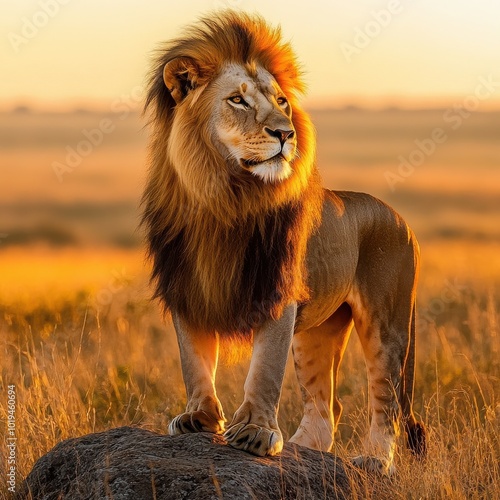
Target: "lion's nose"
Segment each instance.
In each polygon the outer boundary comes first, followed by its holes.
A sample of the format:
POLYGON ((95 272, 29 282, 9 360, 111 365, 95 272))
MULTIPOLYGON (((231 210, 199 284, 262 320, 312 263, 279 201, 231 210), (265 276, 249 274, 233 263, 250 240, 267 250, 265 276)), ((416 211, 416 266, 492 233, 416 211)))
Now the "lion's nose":
POLYGON ((271 129, 267 127, 264 127, 265 132, 271 136, 274 137, 278 138, 282 146, 289 138, 293 138, 294 134, 294 130, 271 129))

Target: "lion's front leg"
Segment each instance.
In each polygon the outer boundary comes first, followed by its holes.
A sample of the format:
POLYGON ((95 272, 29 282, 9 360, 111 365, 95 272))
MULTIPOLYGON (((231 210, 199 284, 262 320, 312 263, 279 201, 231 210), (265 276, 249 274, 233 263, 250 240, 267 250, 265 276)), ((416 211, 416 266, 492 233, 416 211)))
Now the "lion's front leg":
POLYGON ((219 344, 217 335, 213 332, 196 331, 186 326, 177 316, 173 315, 174 325, 176 330, 181 359, 182 371, 187 393, 187 401, 186 412, 177 416, 170 422, 169 433, 173 435, 178 434, 197 432, 207 432, 220 433, 224 432, 224 424, 225 420, 222 407, 217 397, 215 387, 215 376, 217 365, 219 344))
POLYGON ((267 322, 262 328, 254 332, 254 343, 250 367, 244 387, 245 391, 244 401, 235 414, 230 425, 225 434, 226 441, 232 446, 249 452, 259 456, 279 454, 283 447, 283 438, 277 422, 277 414, 285 368, 293 334, 297 308, 294 304, 287 307, 279 320, 267 322))

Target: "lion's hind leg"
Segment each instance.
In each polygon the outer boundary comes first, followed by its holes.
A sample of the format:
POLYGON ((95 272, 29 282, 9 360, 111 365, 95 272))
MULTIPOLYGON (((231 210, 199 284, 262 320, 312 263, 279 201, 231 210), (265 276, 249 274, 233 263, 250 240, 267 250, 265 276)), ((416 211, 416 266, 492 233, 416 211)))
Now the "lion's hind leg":
POLYGON ((393 306, 387 307, 388 300, 380 304, 380 296, 358 295, 352 303, 353 314, 356 327, 365 355, 368 379, 371 418, 368 455, 356 457, 353 463, 372 472, 390 473, 394 471, 393 461, 397 437, 400 432, 400 417, 404 416, 406 430, 415 428, 417 431, 424 428, 415 419, 411 410, 413 375, 405 381, 405 371, 410 368, 407 363, 413 345, 410 341, 412 333, 410 327, 412 320, 414 298, 410 290, 397 290, 393 306), (403 399, 403 394, 408 394, 408 400, 403 399), (405 383, 411 383, 411 388, 405 387, 405 383))
POLYGON ((320 326, 295 334, 293 341, 293 352, 296 371, 302 394, 304 406, 304 414, 298 429, 290 441, 306 447, 323 451, 329 451, 333 443, 333 437, 341 414, 342 408, 336 394, 336 381, 341 360, 353 325, 351 308, 345 303, 339 307, 335 313, 320 326))
POLYGON ((178 318, 173 316, 180 350, 182 369, 187 395, 187 401, 186 412, 175 417, 169 424, 169 431, 171 435, 198 432, 211 432, 220 434, 224 432, 224 426, 225 420, 222 407, 217 397, 215 387, 215 374, 217 366, 219 342, 215 333, 199 332, 188 327, 178 318))

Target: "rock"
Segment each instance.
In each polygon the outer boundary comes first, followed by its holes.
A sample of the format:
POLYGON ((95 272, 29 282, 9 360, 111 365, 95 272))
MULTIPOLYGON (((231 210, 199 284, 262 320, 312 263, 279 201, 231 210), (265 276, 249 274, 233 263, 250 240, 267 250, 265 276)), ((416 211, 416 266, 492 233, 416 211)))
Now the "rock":
POLYGON ((63 441, 38 460, 16 495, 16 499, 73 500, 98 499, 130 500, 171 499, 306 499, 344 499, 350 497, 350 489, 343 462, 330 453, 322 453, 287 443, 280 456, 260 458, 228 446, 222 437, 208 433, 188 434, 176 436, 161 435, 140 428, 122 427, 63 441))

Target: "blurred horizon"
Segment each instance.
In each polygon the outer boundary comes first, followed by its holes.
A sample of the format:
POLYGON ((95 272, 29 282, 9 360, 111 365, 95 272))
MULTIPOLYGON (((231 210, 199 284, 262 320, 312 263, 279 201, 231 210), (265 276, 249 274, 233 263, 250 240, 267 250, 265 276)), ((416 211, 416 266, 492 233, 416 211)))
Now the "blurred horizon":
MULTIPOLYGON (((342 109, 309 109, 317 134, 317 161, 325 187, 337 190, 365 191, 389 203, 406 218, 423 244, 442 241, 500 244, 498 188, 500 184, 500 147, 497 131, 500 125, 500 112, 476 112, 458 122, 459 115, 447 114, 450 110, 404 110, 393 108, 375 111, 350 106, 342 109), (431 138, 436 129, 442 130, 447 140, 433 143, 431 138)), ((118 112, 81 109, 75 112, 37 112, 20 107, 16 112, 0 113, 0 168, 8 182, 0 186, 0 249, 42 243, 57 247, 80 246, 108 246, 126 249, 140 247, 141 237, 137 229, 140 214, 139 201, 147 170, 147 130, 144 119, 136 109, 128 108, 118 112), (104 122, 107 128, 99 130, 104 122)))
MULTIPOLYGON (((393 104, 381 101, 376 104, 372 104, 360 102, 333 102, 328 103, 315 100, 305 100, 303 107, 307 111, 356 111, 379 112, 391 111, 410 112, 444 112, 449 109, 453 109, 453 104, 448 104, 444 101, 431 100, 400 104, 393 104)), ((7 105, 0 102, 0 113, 7 114, 119 114, 119 111, 113 111, 108 103, 88 103, 84 104, 60 102, 56 104, 49 102, 33 104, 19 103, 7 105)), ((498 105, 492 105, 473 112, 477 114, 500 114, 500 100, 498 105)), ((132 113, 142 114, 142 104, 133 103, 128 110, 132 113)))

